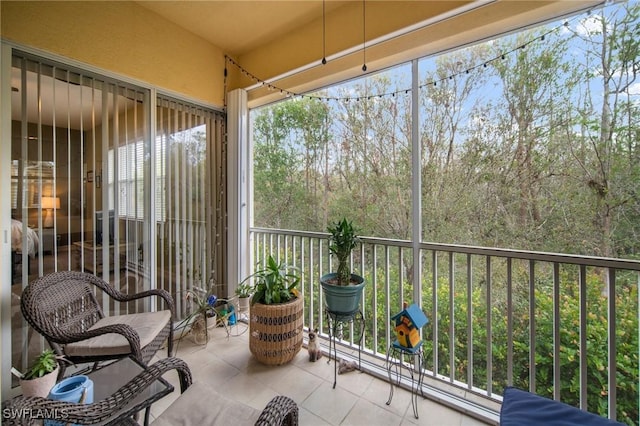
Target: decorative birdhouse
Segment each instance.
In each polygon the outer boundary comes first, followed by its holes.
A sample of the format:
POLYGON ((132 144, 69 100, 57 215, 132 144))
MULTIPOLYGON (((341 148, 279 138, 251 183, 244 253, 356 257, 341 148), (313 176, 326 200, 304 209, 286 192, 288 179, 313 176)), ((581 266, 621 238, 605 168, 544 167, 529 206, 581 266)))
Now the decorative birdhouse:
POLYGON ((403 347, 408 348, 413 348, 419 346, 421 342, 419 331, 424 325, 428 323, 428 319, 419 307, 415 303, 407 307, 405 302, 405 309, 391 318, 394 325, 398 344, 403 347))

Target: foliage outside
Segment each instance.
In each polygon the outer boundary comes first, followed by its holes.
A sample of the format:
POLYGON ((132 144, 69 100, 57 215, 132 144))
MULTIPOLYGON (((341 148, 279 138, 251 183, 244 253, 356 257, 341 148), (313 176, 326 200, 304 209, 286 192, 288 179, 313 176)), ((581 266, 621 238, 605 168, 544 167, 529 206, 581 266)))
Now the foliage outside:
MULTIPOLYGON (((638 36, 640 5, 634 1, 612 4, 606 8, 573 18, 567 27, 558 22, 419 62, 419 114, 420 176, 422 184, 422 239, 427 241, 637 259, 640 248, 640 152, 637 135, 640 130, 640 82, 636 78, 640 52, 638 36)), ((321 97, 351 98, 347 101, 326 101, 310 97, 296 98, 252 111, 254 147, 254 213, 256 226, 321 232, 338 218, 348 217, 359 225, 359 235, 408 240, 412 235, 412 152, 411 96, 404 91, 411 88, 410 65, 406 65, 318 92, 321 97), (394 92, 394 96, 377 96, 394 92)))
MULTIPOLYGON (((421 197, 422 241, 632 259, 640 259, 640 86, 637 65, 640 61, 640 3, 633 1, 614 3, 585 15, 573 17, 566 26, 559 22, 419 61, 419 129, 421 197)), ((409 63, 400 67, 318 92, 321 97, 352 98, 348 101, 325 101, 305 96, 253 111, 255 225, 260 227, 321 232, 336 218, 348 216, 360 225, 359 235, 407 241, 413 237, 412 202, 412 131, 409 63)), ((365 259, 354 258, 370 286, 365 292, 365 307, 376 307, 377 317, 367 322, 366 341, 378 353, 386 352, 389 315, 415 294, 414 285, 420 285, 424 311, 432 311, 424 339, 427 348, 437 340, 438 374, 452 374, 457 380, 466 381, 471 362, 467 358, 467 313, 472 314, 473 386, 485 388, 490 372, 493 392, 500 393, 506 383, 507 320, 506 275, 513 274, 514 385, 528 388, 529 349, 528 332, 530 315, 536 315, 536 393, 551 396, 553 383, 553 273, 546 267, 535 276, 535 314, 528 313, 529 291, 525 265, 509 271, 503 259, 492 267, 493 286, 489 287, 483 269, 474 265, 471 291, 457 280, 468 272, 452 267, 455 284, 445 277, 447 258, 435 265, 426 263, 422 283, 412 283, 412 252, 401 247, 373 263, 375 247, 364 248, 365 259), (487 346, 487 319, 491 319, 492 340, 487 346), (492 357, 492 371, 486 372, 488 348, 492 357)), ((633 425, 638 422, 638 272, 617 270, 615 285, 617 393, 617 419, 633 425)), ((607 415, 607 271, 589 267, 587 278, 587 342, 588 410, 607 415)), ((576 405, 579 392, 579 293, 575 271, 563 271, 559 282, 561 399, 576 405)), ((304 289, 306 308, 313 301, 318 288, 304 289)))
MULTIPOLYGON (((449 283, 444 279, 438 279, 438 328, 425 327, 425 352, 433 359, 434 333, 438 332, 438 357, 440 362, 437 374, 452 375, 458 380, 466 381, 470 365, 468 355, 467 313, 470 299, 473 320, 470 326, 473 355, 472 375, 473 385, 482 389, 487 389, 487 318, 486 287, 474 286, 470 295, 463 286, 454 292, 454 313, 449 310, 449 283), (451 321, 454 329, 454 371, 449 364, 450 352, 451 321)), ((616 389, 617 419, 628 424, 636 424, 639 415, 638 404, 639 363, 638 358, 638 333, 630 330, 638 330, 637 287, 624 285, 616 294, 617 325, 616 346, 617 384, 616 389)), ((601 278, 595 271, 588 275, 586 338, 588 351, 587 362, 587 405, 589 410, 606 417, 608 413, 607 322, 607 302, 600 293, 601 278)), ((563 273, 560 297, 560 393, 562 402, 579 407, 580 362, 579 353, 580 331, 580 301, 576 275, 563 273)), ((553 399, 554 364, 553 316, 553 282, 547 278, 541 278, 536 284, 533 322, 536 330, 535 353, 535 393, 553 399)), ((529 389, 530 383, 529 351, 532 346, 529 337, 531 315, 529 311, 528 288, 515 286, 514 292, 512 325, 513 353, 513 385, 523 389, 529 389)), ((507 383, 507 307, 504 288, 493 288, 491 311, 491 384, 494 392, 501 394, 507 383)), ((433 295, 429 286, 425 286, 423 292, 423 306, 427 314, 433 310, 433 295)))

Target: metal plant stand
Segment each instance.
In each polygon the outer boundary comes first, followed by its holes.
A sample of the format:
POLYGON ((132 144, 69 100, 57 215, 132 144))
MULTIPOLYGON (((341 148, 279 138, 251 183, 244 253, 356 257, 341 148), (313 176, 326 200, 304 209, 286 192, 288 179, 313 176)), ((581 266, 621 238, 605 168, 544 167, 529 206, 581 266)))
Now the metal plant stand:
POLYGON ((358 345, 358 369, 361 369, 361 358, 362 340, 364 332, 364 317, 361 310, 350 314, 345 314, 333 312, 325 309, 325 313, 329 327, 329 358, 326 363, 330 363, 332 355, 333 353, 334 365, 334 379, 333 388, 335 389, 337 381, 338 360, 337 358, 336 339, 342 339, 343 335, 343 328, 352 324, 357 338, 356 342, 358 345))
POLYGON ((402 375, 402 368, 406 367, 409 373, 411 380, 411 399, 414 416, 417 420, 419 418, 417 400, 419 391, 423 398, 425 397, 422 385, 424 373, 423 366, 423 361, 422 342, 416 347, 412 348, 408 348, 401 346, 395 341, 389 348, 386 360, 390 386, 390 392, 388 400, 385 404, 390 405, 394 394, 394 381, 392 377, 392 371, 395 371, 396 377, 395 383, 399 386, 402 375), (414 370, 417 361, 418 371, 414 370), (405 364, 405 356, 408 360, 405 364), (416 373, 417 375, 417 384, 416 381, 416 373))

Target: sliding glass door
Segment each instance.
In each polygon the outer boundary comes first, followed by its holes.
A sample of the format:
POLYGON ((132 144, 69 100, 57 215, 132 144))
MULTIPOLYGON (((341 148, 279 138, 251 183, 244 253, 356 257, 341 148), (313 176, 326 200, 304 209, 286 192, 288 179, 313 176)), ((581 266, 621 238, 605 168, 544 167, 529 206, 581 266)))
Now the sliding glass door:
MULTIPOLYGON (((10 124, 10 157, 0 164, 10 170, 10 201, 0 213, 4 219, 11 214, 11 282, 2 286, 3 295, 10 295, 10 302, 3 301, 3 330, 7 321, 11 322, 11 337, 3 337, 3 371, 10 365, 23 371, 31 359, 47 346, 46 342, 25 324, 20 311, 20 297, 23 290, 32 280, 55 271, 82 271, 97 275, 123 292, 137 292, 151 288, 165 288, 176 300, 176 320, 180 320, 190 308, 185 296, 188 291, 213 289, 221 296, 226 296, 223 262, 226 243, 226 153, 225 115, 221 112, 158 94, 155 90, 13 50, 11 58, 11 117, 3 115, 3 126, 10 124), (6 349, 9 345, 11 349, 10 363, 6 349)), ((98 293, 105 315, 136 312, 155 308, 132 302, 125 306, 111 304, 98 293)), ((3 392, 8 388, 8 381, 3 380, 3 392)), ((9 262, 7 258, 2 266, 4 272, 9 262)), ((14 378, 10 386, 18 386, 14 378)))
MULTIPOLYGON (((150 91, 25 54, 14 53, 12 60, 11 93, 11 204, 11 281, 12 366, 24 370, 30 358, 41 351, 47 344, 23 321, 19 306, 21 292, 34 278, 56 271, 67 270, 84 271, 98 275, 122 291, 138 291, 150 288, 148 258, 146 265, 143 253, 150 243, 150 216, 151 137, 149 127, 150 91)), ((125 311, 132 312, 146 307, 109 305, 107 299, 100 296, 106 314, 125 311)))

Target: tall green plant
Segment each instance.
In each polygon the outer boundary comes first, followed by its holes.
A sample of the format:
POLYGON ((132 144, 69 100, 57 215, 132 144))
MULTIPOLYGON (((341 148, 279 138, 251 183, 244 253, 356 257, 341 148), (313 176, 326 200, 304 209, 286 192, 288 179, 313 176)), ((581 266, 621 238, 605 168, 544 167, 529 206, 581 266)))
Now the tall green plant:
POLYGON ((349 286, 351 274, 350 261, 351 252, 360 241, 351 222, 344 218, 328 228, 328 232, 332 235, 329 236, 329 247, 330 253, 334 255, 338 261, 337 277, 338 285, 349 286))

